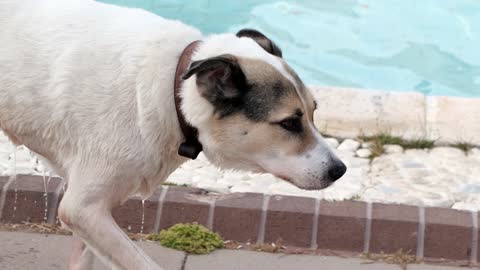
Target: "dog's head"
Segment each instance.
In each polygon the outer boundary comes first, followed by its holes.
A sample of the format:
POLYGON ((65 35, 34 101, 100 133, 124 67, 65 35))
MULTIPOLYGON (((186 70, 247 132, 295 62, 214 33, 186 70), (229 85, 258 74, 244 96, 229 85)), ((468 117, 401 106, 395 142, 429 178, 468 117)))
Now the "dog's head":
POLYGON ((281 50, 270 40, 258 31, 252 30, 243 30, 234 35, 224 34, 211 37, 203 42, 193 57, 193 61, 184 76, 185 81, 182 91, 183 100, 182 109, 187 120, 199 130, 199 139, 203 146, 204 153, 210 161, 220 167, 271 173, 304 189, 319 189, 327 187, 345 173, 346 167, 327 146, 313 124, 313 115, 316 105, 312 95, 296 74, 282 58, 281 50))

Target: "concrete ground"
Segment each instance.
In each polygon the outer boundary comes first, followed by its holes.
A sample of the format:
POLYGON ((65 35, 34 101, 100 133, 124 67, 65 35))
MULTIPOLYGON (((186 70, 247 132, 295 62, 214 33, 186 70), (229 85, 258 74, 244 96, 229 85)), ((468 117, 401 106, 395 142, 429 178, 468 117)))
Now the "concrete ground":
MULTIPOLYGON (((158 244, 140 241, 139 245, 166 270, 222 270, 226 269, 235 270, 250 270, 254 269, 269 270, 313 269, 338 270, 400 270, 401 266, 378 263, 370 264, 363 260, 352 258, 347 259, 343 258, 305 255, 287 255, 235 250, 223 250, 215 252, 209 255, 195 256, 162 247, 158 244)), ((31 233, 0 231, 0 270, 7 270, 46 270, 67 269, 66 264, 70 249, 70 237, 59 235, 47 235, 31 233)), ((410 265, 407 270, 465 270, 465 267, 452 267, 425 265, 410 265)), ((96 261, 94 270, 104 270, 109 269, 96 261)))

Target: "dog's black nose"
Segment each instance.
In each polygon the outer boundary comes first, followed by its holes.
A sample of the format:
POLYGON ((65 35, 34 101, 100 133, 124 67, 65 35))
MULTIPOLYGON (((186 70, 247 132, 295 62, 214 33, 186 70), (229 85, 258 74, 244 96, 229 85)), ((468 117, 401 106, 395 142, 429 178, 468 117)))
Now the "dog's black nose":
POLYGON ((345 173, 347 169, 347 168, 343 162, 339 161, 340 162, 337 162, 332 166, 329 168, 328 173, 329 176, 331 181, 335 181, 342 177, 345 173))

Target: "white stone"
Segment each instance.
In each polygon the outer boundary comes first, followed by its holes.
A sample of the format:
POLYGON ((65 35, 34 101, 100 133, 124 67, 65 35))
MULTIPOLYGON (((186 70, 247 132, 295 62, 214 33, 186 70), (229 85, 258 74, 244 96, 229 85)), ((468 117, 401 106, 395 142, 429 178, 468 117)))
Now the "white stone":
POLYGON ((434 147, 436 148, 432 149, 430 153, 433 155, 436 155, 447 158, 448 157, 461 157, 465 156, 465 152, 460 149, 452 147, 434 147))
POLYGON ((474 148, 470 150, 469 155, 470 156, 474 157, 478 159, 480 159, 480 149, 478 148, 474 148))
POLYGON ((362 89, 356 89, 324 87, 310 87, 318 103, 318 108, 315 112, 314 117, 315 124, 319 130, 326 134, 341 137, 356 137, 360 135, 373 135, 383 132, 388 132, 394 135, 404 136, 408 138, 412 137, 426 136, 425 119, 425 97, 423 94, 414 92, 397 92, 377 91, 362 89))
MULTIPOLYGON (((202 188, 218 193, 241 192, 251 192, 320 198, 331 200, 342 200, 360 196, 362 201, 445 207, 468 210, 480 210, 480 148, 472 149, 467 156, 460 149, 448 147, 438 147, 431 150, 416 149, 404 150, 398 145, 384 145, 387 155, 379 156, 371 162, 367 159, 358 156, 366 156, 366 151, 369 147, 368 143, 363 143, 359 149, 360 143, 354 140, 345 140, 340 147, 336 138, 327 138, 326 141, 346 164, 348 168, 347 173, 332 186, 320 191, 312 191, 302 190, 287 182, 280 180, 269 174, 257 174, 235 171, 221 171, 209 163, 202 153, 197 160, 187 162, 178 169, 169 177, 167 181, 181 185, 185 184, 202 188)), ((22 146, 16 148, 17 161, 16 173, 43 175, 43 166, 36 156, 30 154, 29 150, 22 146)), ((5 142, 5 138, 0 134, 0 175, 12 175, 14 172, 12 156, 14 147, 11 143, 5 142)), ((378 103, 387 104, 394 100, 387 97, 387 99, 374 101, 378 103)), ((392 113, 389 108, 386 113, 392 113)))
POLYGON ((6 176, 7 175, 22 174, 26 174, 28 175, 36 173, 34 169, 30 167, 18 167, 15 169, 9 168, 4 172, 6 176))
POLYGON ((334 149, 334 151, 333 151, 339 158, 343 160, 345 159, 354 158, 355 156, 355 152, 353 151, 349 151, 334 149))
POLYGON ((363 142, 361 145, 362 148, 366 148, 367 149, 371 148, 372 144, 371 142, 363 142))
POLYGON ((226 185, 227 186, 231 188, 232 187, 236 185, 239 185, 247 181, 240 178, 223 177, 219 179, 218 178, 217 183, 226 185))
POLYGON ((8 163, 9 162, 9 158, 10 154, 8 153, 0 152, 0 162, 4 162, 8 163))
POLYGON ((457 202, 451 207, 454 209, 470 211, 480 211, 480 204, 478 203, 473 203, 457 202))
POLYGON ((15 151, 12 151, 10 155, 10 159, 13 160, 15 159, 18 162, 26 161, 30 161, 35 158, 34 157, 28 149, 24 147, 17 147, 15 151))
POLYGON ((224 194, 225 193, 229 193, 230 191, 229 187, 226 185, 215 182, 211 181, 213 182, 200 182, 195 185, 195 187, 206 190, 212 192, 224 194))
POLYGON ((230 188, 230 192, 254 192, 258 193, 263 192, 265 193, 265 191, 252 190, 251 186, 247 183, 241 183, 243 184, 235 185, 230 188))
POLYGON ((342 158, 340 159, 344 162, 348 169, 349 170, 353 168, 368 168, 369 166, 370 161, 369 160, 364 158, 349 157, 347 158, 342 158))
POLYGON ((469 196, 472 195, 479 197, 480 197, 480 184, 467 184, 459 187, 456 194, 457 198, 462 198, 466 200, 468 200, 469 196))
POLYGON ((444 97, 445 96, 432 96, 427 98, 427 125, 428 134, 429 138, 441 142, 455 143, 458 142, 466 142, 476 144, 480 144, 480 126, 478 121, 478 117, 480 114, 480 99, 476 98, 444 97))
POLYGON ((170 183, 172 183, 178 185, 182 185, 191 186, 192 184, 192 178, 186 177, 169 177, 167 181, 165 182, 170 183))
POLYGON ((388 154, 402 153, 404 148, 399 145, 390 145, 388 144, 383 146, 384 148, 385 153, 388 154))
POLYGON ((337 148, 339 144, 338 140, 334 138, 326 138, 324 139, 327 144, 328 145, 332 148, 337 148))
POLYGON ((356 151, 356 155, 361 158, 367 158, 371 156, 372 154, 371 150, 367 149, 360 149, 356 151))
POLYGON ((353 152, 359 148, 360 144, 359 142, 351 139, 346 139, 338 146, 338 150, 343 151, 348 151, 353 152))

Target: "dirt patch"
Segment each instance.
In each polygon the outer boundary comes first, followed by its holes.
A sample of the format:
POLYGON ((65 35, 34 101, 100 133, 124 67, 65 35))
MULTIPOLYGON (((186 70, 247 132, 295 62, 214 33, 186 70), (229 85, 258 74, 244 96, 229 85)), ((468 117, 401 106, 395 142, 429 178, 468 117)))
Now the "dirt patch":
POLYGON ((0 230, 3 231, 14 231, 27 232, 45 234, 73 235, 72 234, 72 233, 64 229, 57 225, 48 224, 44 223, 40 224, 35 223, 23 222, 22 224, 18 224, 0 223, 0 230))

